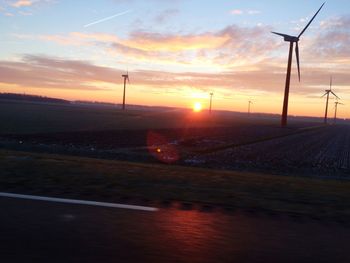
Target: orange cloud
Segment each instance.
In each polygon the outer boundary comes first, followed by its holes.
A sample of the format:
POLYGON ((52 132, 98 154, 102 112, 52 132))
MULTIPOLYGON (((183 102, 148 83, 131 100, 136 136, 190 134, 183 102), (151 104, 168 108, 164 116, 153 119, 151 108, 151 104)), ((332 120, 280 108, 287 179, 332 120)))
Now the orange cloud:
POLYGON ((152 33, 140 31, 136 31, 131 34, 129 39, 120 42, 125 45, 130 47, 146 51, 166 51, 173 52, 189 50, 206 49, 215 49, 220 47, 229 40, 229 35, 217 35, 210 33, 206 33, 195 35, 165 35, 156 33, 152 33))
POLYGON ((255 63, 264 59, 282 45, 281 43, 271 36, 269 27, 241 27, 232 25, 219 30, 211 32, 186 34, 177 33, 165 34, 153 32, 138 31, 133 31, 126 37, 122 37, 113 34, 95 33, 73 32, 63 35, 51 35, 25 36, 29 38, 53 42, 61 45, 76 46, 97 46, 112 54, 130 62, 139 63, 151 63, 161 65, 172 65, 193 66, 204 69, 216 69, 245 67, 248 64, 255 63))
POLYGON ((17 1, 11 4, 11 6, 18 8, 23 7, 32 6, 35 1, 27 0, 20 0, 18 1, 17 1))

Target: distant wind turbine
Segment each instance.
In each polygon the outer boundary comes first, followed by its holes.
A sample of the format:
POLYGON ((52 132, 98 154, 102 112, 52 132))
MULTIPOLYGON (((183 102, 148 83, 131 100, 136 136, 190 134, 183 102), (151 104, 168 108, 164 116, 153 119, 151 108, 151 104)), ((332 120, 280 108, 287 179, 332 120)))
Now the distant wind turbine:
POLYGON ((335 103, 335 110, 334 119, 333 123, 336 124, 337 117, 337 113, 338 105, 344 105, 344 104, 337 101, 335 103))
POLYGON ((251 111, 251 104, 253 104, 253 102, 252 101, 248 101, 248 115, 250 115, 251 111))
POLYGON ((330 79, 330 89, 326 90, 325 89, 325 93, 322 97, 326 96, 327 94, 326 106, 325 111, 324 124, 327 124, 328 107, 329 98, 329 94, 332 93, 337 99, 341 99, 332 91, 332 76, 330 79))
POLYGON ((210 94, 210 101, 209 112, 211 115, 212 109, 212 98, 214 94, 212 91, 210 94))
POLYGON ((122 76, 124 79, 124 84, 123 97, 123 101, 122 110, 125 110, 125 104, 126 88, 126 81, 127 79, 128 83, 130 83, 129 79, 128 70, 127 73, 122 75, 122 76))
POLYGON ((287 124, 288 104, 289 92, 290 83, 291 69, 292 61, 293 47, 295 42, 296 44, 295 51, 296 55, 299 83, 300 81, 300 66, 299 51, 299 47, 298 43, 300 39, 300 38, 306 30, 310 25, 320 11, 324 5, 326 3, 323 3, 319 9, 306 26, 301 32, 298 36, 292 36, 285 34, 274 32, 272 32, 272 33, 283 37, 285 42, 290 42, 289 54, 288 59, 288 63, 286 79, 285 88, 283 107, 281 122, 282 127, 286 126, 287 124))
POLYGON ((84 25, 85 29, 87 27, 89 27, 93 25, 101 23, 114 18, 120 16, 124 15, 128 13, 132 12, 132 10, 129 10, 119 13, 116 14, 102 19, 98 20, 88 24, 84 25))

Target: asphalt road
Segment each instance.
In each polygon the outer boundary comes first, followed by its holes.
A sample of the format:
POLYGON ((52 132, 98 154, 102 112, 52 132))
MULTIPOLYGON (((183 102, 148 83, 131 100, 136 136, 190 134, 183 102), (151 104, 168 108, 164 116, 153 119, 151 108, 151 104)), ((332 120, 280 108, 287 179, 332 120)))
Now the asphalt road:
POLYGON ((202 212, 197 210, 161 209, 157 212, 137 211, 123 209, 95 207, 80 205, 53 203, 42 201, 23 200, 0 197, 0 262, 163 262, 350 262, 350 228, 334 223, 318 222, 310 219, 294 220, 284 217, 274 217, 259 215, 247 215, 238 213, 202 212))

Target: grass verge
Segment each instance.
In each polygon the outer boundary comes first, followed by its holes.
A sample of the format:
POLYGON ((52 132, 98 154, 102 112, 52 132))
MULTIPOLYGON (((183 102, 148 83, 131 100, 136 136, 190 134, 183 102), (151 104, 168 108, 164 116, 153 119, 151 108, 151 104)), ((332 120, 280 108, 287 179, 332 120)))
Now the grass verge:
POLYGON ((290 213, 321 218, 346 220, 350 219, 350 181, 345 181, 270 175, 229 171, 223 171, 156 164, 145 164, 77 157, 0 150, 0 163, 1 167, 0 184, 0 191, 7 192, 65 197, 115 202, 124 197, 140 198, 159 201, 164 200, 175 200, 187 202, 196 202, 242 209, 267 210, 275 212, 290 213))

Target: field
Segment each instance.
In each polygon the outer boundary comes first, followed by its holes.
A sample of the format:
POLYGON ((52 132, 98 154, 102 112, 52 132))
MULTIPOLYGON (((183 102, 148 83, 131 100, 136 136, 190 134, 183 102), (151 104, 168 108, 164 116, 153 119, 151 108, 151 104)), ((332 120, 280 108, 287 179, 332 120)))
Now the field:
POLYGON ((220 112, 210 115, 205 112, 197 114, 181 109, 151 110, 129 110, 125 112, 109 107, 91 107, 72 105, 29 103, 0 102, 0 162, 1 166, 0 191, 59 196, 97 200, 129 202, 136 198, 136 203, 154 201, 161 203, 175 201, 251 211, 269 211, 342 220, 350 218, 349 195, 349 171, 350 125, 323 126, 318 122, 302 119, 293 119, 288 128, 279 128, 279 118, 260 116, 249 116, 236 113, 220 112))
POLYGON ((348 178, 350 174, 350 126, 344 125, 338 125, 309 130, 309 131, 274 139, 237 147, 231 147, 223 150, 201 155, 194 156, 198 162, 205 163, 208 167, 212 167, 230 169, 237 169, 254 171, 262 171, 280 174, 299 175, 314 175, 319 176, 348 178))
MULTIPOLYGON (((214 118, 209 118, 208 114, 194 114, 190 111, 182 109, 166 108, 161 110, 157 109, 130 109, 124 112, 116 108, 112 107, 57 104, 5 101, 0 100, 0 134, 25 134, 48 133, 65 132, 88 131, 131 130, 150 129, 165 129, 199 127, 224 127, 241 124, 244 125, 251 123, 245 116, 235 116, 233 119, 231 113, 222 113, 214 118)), ((275 123, 275 120, 268 120, 263 118, 259 118, 253 122, 259 123, 270 124, 275 123)))
POLYGON ((350 147, 350 126, 344 124, 325 127, 316 122, 305 121, 304 119, 293 119, 288 128, 280 128, 278 118, 259 116, 248 117, 243 114, 222 112, 209 115, 206 111, 199 114, 180 109, 150 110, 130 110, 123 112, 112 107, 107 107, 30 103, 0 102, 0 146, 8 149, 83 156, 140 162, 159 162, 190 166, 291 175, 326 176, 347 178, 350 173, 349 151, 350 147))

